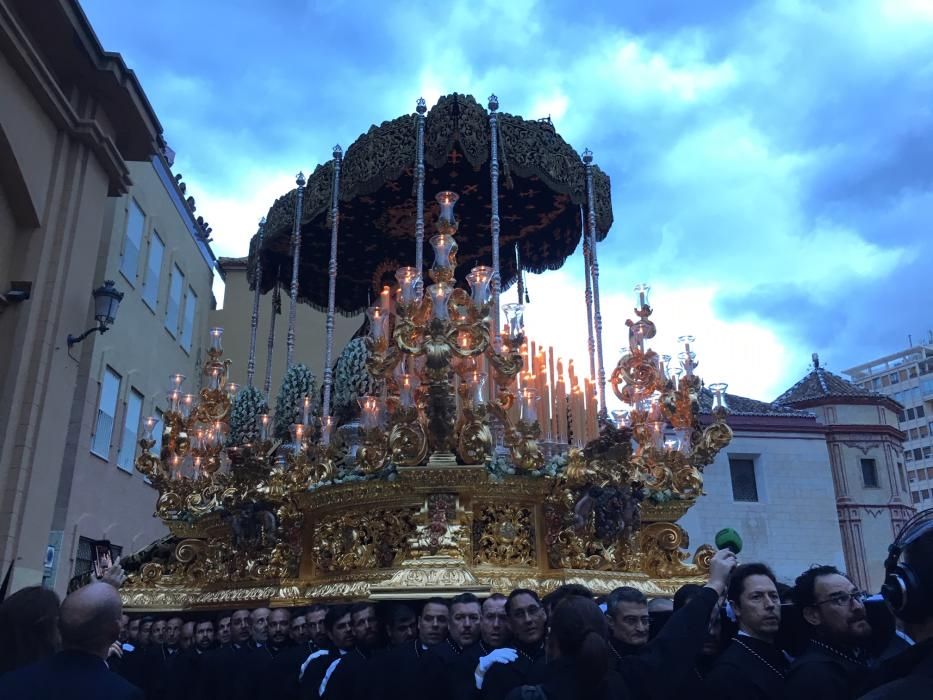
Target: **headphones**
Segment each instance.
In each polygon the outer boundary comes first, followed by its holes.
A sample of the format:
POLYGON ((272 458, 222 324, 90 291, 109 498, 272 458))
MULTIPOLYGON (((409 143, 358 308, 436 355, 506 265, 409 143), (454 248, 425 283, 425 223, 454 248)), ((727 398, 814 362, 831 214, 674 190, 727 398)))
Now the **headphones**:
MULTIPOLYGON (((933 596, 929 590, 924 591, 924 585, 917 573, 909 564, 899 561, 904 549, 924 535, 933 532, 933 509, 928 509, 917 514, 907 521, 889 548, 885 564, 886 577, 881 589, 881 595, 890 605, 897 616, 906 622, 917 622, 930 615, 933 610, 933 596)), ((933 581, 926 581, 926 588, 933 587, 933 581)))

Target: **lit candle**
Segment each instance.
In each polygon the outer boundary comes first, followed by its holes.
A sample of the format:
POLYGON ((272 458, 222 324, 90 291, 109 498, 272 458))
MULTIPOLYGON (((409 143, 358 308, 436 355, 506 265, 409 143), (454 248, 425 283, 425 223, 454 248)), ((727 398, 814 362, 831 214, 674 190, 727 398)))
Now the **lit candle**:
POLYGON ((239 390, 239 384, 232 382, 228 382, 225 388, 226 392, 231 399, 231 400, 235 397, 239 390))
POLYGON ((179 390, 186 378, 183 374, 178 373, 170 376, 171 389, 175 390, 179 390))
POLYGON ((380 296, 380 301, 379 306, 383 314, 387 315, 391 313, 391 291, 389 286, 383 286, 380 296))
POLYGON ((373 396, 364 396, 360 401, 362 411, 361 416, 361 426, 365 429, 374 429, 379 427, 378 424, 379 419, 378 412, 378 399, 373 396))
POLYGON ((290 425, 290 430, 292 434, 293 442, 296 446, 302 447, 305 440, 305 425, 300 423, 290 425))
POLYGON ((414 405, 413 394, 413 388, 411 375, 406 373, 402 375, 399 385, 399 399, 402 408, 410 408, 414 405))
POLYGON ((172 390, 168 396, 170 404, 170 411, 176 414, 179 410, 179 403, 182 397, 181 392, 177 390, 172 390))
POLYGON ((302 402, 302 416, 301 423, 306 426, 310 425, 311 409, 311 398, 308 396, 304 396, 302 402))
POLYGON ((222 446, 224 439, 224 426, 221 421, 217 421, 213 423, 214 438, 215 446, 222 446))
POLYGON ((154 440, 153 432, 155 427, 158 423, 158 420, 154 416, 149 416, 144 419, 143 428, 143 439, 150 440, 154 440))
POLYGON ((223 329, 219 327, 210 328, 209 335, 210 333, 210 350, 216 353, 222 352, 222 344, 221 340, 223 332, 223 329))
POLYGON ((194 405, 195 397, 193 394, 185 394, 181 401, 180 406, 180 411, 182 416, 186 419, 191 415, 191 412, 194 405))
POLYGON ((332 416, 324 416, 321 420, 322 424, 321 443, 324 446, 328 446, 330 442, 333 428, 334 426, 334 420, 332 416))
POLYGON ((219 389, 220 381, 220 369, 216 368, 212 368, 209 374, 209 387, 211 390, 215 390, 219 389))
POLYGON ((472 402, 474 407, 478 407, 486 402, 486 398, 484 392, 487 376, 485 372, 473 371, 469 376, 472 402))
POLYGON ((268 414, 264 413, 260 415, 259 428, 259 439, 264 442, 269 440, 269 431, 271 423, 271 418, 268 414))

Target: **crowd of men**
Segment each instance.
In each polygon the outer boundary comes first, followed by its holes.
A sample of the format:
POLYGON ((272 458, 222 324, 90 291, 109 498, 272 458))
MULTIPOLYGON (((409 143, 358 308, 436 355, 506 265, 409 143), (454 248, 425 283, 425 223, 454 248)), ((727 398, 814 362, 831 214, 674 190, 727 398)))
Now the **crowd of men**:
MULTIPOLYGON (((831 566, 815 566, 800 574, 792 588, 780 586, 768 566, 758 563, 738 564, 734 553, 722 549, 711 560, 708 584, 683 586, 674 597, 672 611, 625 586, 600 599, 581 585, 564 585, 543 599, 532 590, 520 589, 479 599, 470 593, 424 601, 246 609, 216 614, 114 615, 116 590, 100 582, 79 590, 62 603, 59 624, 66 650, 78 648, 105 659, 111 680, 119 676, 131 694, 97 693, 98 697, 157 700, 274 698, 284 700, 329 700, 450 698, 454 700, 668 699, 833 700, 933 697, 933 518, 919 536, 902 543, 890 560, 884 600, 869 600, 847 576, 831 566), (91 630, 90 621, 112 620, 113 637, 91 630), (105 597, 105 613, 91 609, 105 597)), ((41 671, 25 669, 0 676, 0 697, 32 697, 24 689, 43 682, 41 671)))
MULTIPOLYGON (((182 615, 121 617, 121 654, 111 655, 110 666, 154 700, 268 698, 441 698, 502 700, 514 689, 544 680, 548 654, 545 642, 549 612, 567 596, 593 597, 583 587, 566 587, 542 601, 533 591, 520 589, 481 600, 467 592, 448 600, 432 597, 416 609, 408 603, 389 604, 380 610, 371 602, 303 608, 241 609, 217 617, 186 620, 182 615)), ((798 646, 794 660, 786 653, 793 640, 781 637, 782 602, 774 575, 764 564, 746 564, 733 569, 734 556, 723 551, 714 559, 709 584, 681 588, 674 600, 676 610, 667 616, 656 612, 654 636, 648 599, 635 588, 619 588, 605 599, 609 660, 622 681, 619 696, 637 698, 855 698, 875 684, 872 651, 880 652, 876 631, 870 625, 863 595, 848 578, 832 567, 814 567, 800 576, 791 594, 796 607, 804 609, 804 624, 811 628, 807 645, 798 646), (723 644, 721 600, 729 600, 735 634, 723 644)), ((886 646, 899 638, 884 635, 886 646)))

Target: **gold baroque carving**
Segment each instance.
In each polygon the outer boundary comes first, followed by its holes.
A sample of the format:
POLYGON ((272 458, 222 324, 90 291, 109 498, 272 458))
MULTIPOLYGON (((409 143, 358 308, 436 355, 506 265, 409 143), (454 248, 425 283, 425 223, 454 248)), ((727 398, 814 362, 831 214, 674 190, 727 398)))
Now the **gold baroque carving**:
POLYGON ((409 538, 416 530, 415 522, 416 508, 394 510, 379 510, 363 514, 349 513, 324 520, 315 525, 313 535, 312 556, 316 569, 324 573, 353 571, 361 569, 390 568, 407 555, 409 538))
POLYGON ((536 565, 534 530, 532 523, 532 511, 530 507, 504 504, 487 504, 474 511, 473 529, 474 537, 473 548, 474 552, 473 565, 531 567, 536 565))

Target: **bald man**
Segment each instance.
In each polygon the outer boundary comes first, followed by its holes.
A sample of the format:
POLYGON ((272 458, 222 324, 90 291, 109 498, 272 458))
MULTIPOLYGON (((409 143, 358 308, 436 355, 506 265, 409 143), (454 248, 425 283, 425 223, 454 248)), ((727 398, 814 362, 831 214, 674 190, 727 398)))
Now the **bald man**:
POLYGON ((0 698, 16 698, 20 700, 36 700, 61 697, 94 698, 101 700, 144 700, 142 691, 117 674, 111 672, 106 662, 111 645, 118 639, 122 609, 120 595, 113 586, 100 582, 95 582, 77 590, 65 598, 61 606, 59 622, 63 648, 61 652, 31 665, 0 677, 0 698))

